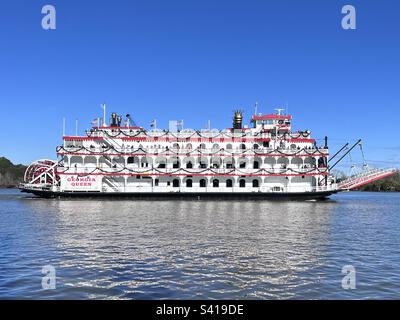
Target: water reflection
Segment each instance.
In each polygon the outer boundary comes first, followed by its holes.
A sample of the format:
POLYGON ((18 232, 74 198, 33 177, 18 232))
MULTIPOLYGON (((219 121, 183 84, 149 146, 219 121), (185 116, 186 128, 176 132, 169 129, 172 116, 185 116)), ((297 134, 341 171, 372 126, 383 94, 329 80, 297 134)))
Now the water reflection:
POLYGON ((64 286, 72 294, 89 290, 91 297, 108 296, 108 290, 113 289, 116 297, 143 298, 221 298, 234 297, 238 298, 293 297, 298 287, 319 279, 304 279, 299 274, 310 274, 311 270, 320 264, 319 260, 328 238, 330 214, 335 202, 272 202, 220 201, 148 201, 36 200, 25 202, 38 214, 46 212, 52 215, 52 240, 59 255, 58 268, 64 286))
POLYGON ((224 299, 255 298, 396 298, 400 293, 399 255, 400 195, 351 193, 338 196, 336 201, 314 202, 185 201, 48 200, 28 197, 17 193, 11 194, 0 191, 0 297, 29 298, 147 298, 151 299, 164 298, 220 298, 224 299), (357 290, 347 292, 341 288, 341 267, 352 263, 357 269, 357 290), (41 291, 41 267, 52 264, 57 270, 57 290, 41 291))

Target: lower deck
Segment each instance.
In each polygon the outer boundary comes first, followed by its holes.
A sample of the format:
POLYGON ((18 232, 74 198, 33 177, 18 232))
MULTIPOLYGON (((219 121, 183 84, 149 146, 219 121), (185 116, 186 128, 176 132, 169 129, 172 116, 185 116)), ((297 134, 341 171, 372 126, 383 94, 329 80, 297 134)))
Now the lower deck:
POLYGON ((305 192, 324 191, 328 190, 326 186, 319 186, 319 182, 323 177, 304 176, 288 177, 281 176, 277 177, 272 176, 270 177, 255 176, 251 177, 231 176, 158 176, 154 177, 148 176, 100 176, 96 175, 82 176, 66 176, 62 175, 59 186, 51 190, 63 192, 78 192, 76 191, 88 192, 138 193, 187 193, 191 194, 216 193, 252 193, 257 192, 266 193, 285 192, 290 193, 295 192, 300 193, 305 192))
POLYGON ((337 190, 306 192, 223 192, 209 192, 205 193, 191 192, 96 192, 90 191, 86 192, 82 191, 77 191, 63 192, 40 189, 34 189, 19 187, 22 192, 30 193, 40 197, 51 198, 111 198, 115 199, 122 198, 142 199, 161 200, 169 199, 190 200, 203 200, 212 199, 219 200, 226 199, 249 200, 324 200, 333 194, 337 193, 339 191, 337 190))

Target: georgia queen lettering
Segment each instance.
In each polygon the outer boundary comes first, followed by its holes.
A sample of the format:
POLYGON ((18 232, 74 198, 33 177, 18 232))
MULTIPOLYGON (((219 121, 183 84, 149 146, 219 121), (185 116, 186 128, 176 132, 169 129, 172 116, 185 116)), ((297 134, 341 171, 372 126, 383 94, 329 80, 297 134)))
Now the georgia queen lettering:
POLYGON ((67 177, 68 184, 69 182, 71 186, 79 187, 77 186, 88 187, 92 186, 92 183, 96 182, 96 179, 92 177, 70 177, 68 179, 67 177))

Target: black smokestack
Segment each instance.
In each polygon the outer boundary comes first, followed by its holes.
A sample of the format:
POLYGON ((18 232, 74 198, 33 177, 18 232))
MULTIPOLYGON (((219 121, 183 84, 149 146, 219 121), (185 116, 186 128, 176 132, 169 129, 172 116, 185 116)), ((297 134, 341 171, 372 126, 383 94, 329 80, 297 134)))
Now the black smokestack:
POLYGON ((113 112, 111 116, 111 122, 110 126, 112 127, 116 127, 117 125, 117 116, 115 112, 113 112))
POLYGON ((241 111, 235 111, 233 121, 233 129, 242 129, 242 124, 243 116, 241 111))

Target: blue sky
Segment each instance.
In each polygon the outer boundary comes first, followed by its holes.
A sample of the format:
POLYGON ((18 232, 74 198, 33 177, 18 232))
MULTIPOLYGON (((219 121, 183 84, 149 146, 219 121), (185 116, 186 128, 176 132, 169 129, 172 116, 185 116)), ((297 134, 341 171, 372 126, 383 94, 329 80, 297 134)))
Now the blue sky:
MULTIPOLYGON (((164 1, 73 1, 33 1, 7 0, 0 3, 0 99, 1 116, 0 137, 0 154, 17 163, 28 163, 39 158, 55 158, 55 146, 61 144, 62 118, 67 117, 67 133, 74 134, 75 118, 79 119, 81 132, 90 125, 92 119, 101 115, 100 103, 107 102, 108 110, 132 115, 136 123, 148 128, 151 119, 157 119, 158 126, 167 128, 169 119, 184 119, 186 128, 204 128, 209 118, 216 129, 231 126, 232 111, 237 108, 244 109, 247 120, 252 115, 255 101, 259 101, 259 112, 268 113, 277 107, 288 104, 296 129, 311 130, 316 138, 330 137, 332 152, 346 142, 363 138, 366 158, 381 166, 400 165, 400 143, 398 139, 400 108, 400 3, 394 0, 358 1, 314 0, 296 1, 282 0, 210 1, 206 0, 164 1), (41 7, 46 4, 55 5, 57 12, 57 30, 44 31, 41 27, 41 7), (341 29, 341 7, 346 4, 353 4, 357 11, 357 30, 341 29)), ((358 153, 354 153, 355 162, 360 160, 358 153)))

